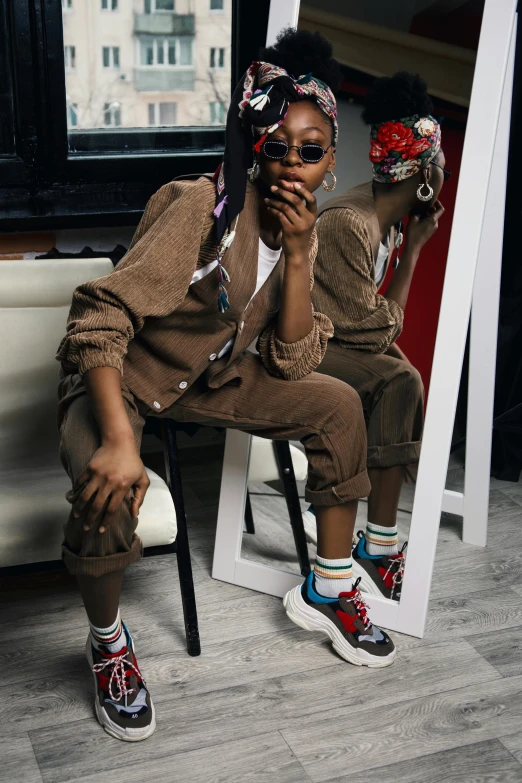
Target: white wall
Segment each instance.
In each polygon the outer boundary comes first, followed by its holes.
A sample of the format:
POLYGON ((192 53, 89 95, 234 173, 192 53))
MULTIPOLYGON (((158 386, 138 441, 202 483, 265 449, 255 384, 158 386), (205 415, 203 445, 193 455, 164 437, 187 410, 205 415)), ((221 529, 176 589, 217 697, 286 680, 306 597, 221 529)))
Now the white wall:
POLYGON ((320 188, 316 193, 319 205, 323 203, 330 198, 343 193, 355 185, 365 182, 370 181, 372 177, 371 166, 369 159, 369 128, 362 121, 360 117, 362 111, 361 106, 352 104, 345 100, 340 100, 338 104, 339 134, 339 140, 337 148, 337 161, 335 172, 337 179, 337 186, 335 192, 330 194, 320 188))

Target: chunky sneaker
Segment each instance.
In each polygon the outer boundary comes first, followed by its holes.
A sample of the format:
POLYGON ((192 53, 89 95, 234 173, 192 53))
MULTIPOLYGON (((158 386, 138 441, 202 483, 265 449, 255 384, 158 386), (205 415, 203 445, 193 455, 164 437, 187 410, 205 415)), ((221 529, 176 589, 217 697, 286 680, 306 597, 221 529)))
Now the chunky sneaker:
POLYGON ((353 570, 354 576, 361 579, 361 590, 366 593, 399 601, 401 596, 402 584, 404 574, 406 542, 398 554, 389 556, 377 555, 369 555, 366 549, 366 538, 364 532, 358 531, 358 541, 352 552, 353 570))
POLYGON ((156 728, 155 711, 147 688, 140 671, 134 652, 133 642, 127 627, 123 624, 124 631, 127 639, 127 645, 115 654, 96 649, 93 645, 89 634, 86 647, 87 658, 94 675, 95 693, 95 710, 97 719, 107 733, 116 738, 126 741, 141 741, 152 735, 156 728))
POLYGON ((286 594, 283 602, 288 617, 296 624, 306 630, 323 632, 329 637, 335 650, 342 658, 355 665, 376 668, 386 667, 394 661, 396 653, 395 647, 388 635, 372 624, 367 615, 367 609, 359 589, 359 578, 355 583, 354 588, 351 592, 341 593, 338 598, 331 599, 320 596, 315 590, 315 581, 313 571, 303 584, 294 588, 286 594))

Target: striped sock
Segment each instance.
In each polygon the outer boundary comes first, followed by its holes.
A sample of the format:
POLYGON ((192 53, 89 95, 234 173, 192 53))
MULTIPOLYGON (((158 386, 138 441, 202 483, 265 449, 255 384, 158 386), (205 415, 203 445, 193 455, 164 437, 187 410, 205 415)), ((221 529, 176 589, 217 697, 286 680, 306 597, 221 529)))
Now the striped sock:
POLYGON ((120 651, 127 644, 119 609, 117 616, 114 622, 108 628, 100 628, 90 624, 91 635, 93 646, 99 650, 101 646, 110 653, 115 653, 120 651))
POLYGON ((353 588, 353 582, 352 561, 351 557, 340 559, 328 559, 316 556, 314 569, 315 579, 315 588, 319 595, 328 598, 337 598, 341 592, 350 592, 353 588))
POLYGON ((368 522, 366 528, 366 549, 368 554, 374 556, 379 555, 390 556, 398 553, 398 537, 397 526, 389 527, 381 526, 368 522))

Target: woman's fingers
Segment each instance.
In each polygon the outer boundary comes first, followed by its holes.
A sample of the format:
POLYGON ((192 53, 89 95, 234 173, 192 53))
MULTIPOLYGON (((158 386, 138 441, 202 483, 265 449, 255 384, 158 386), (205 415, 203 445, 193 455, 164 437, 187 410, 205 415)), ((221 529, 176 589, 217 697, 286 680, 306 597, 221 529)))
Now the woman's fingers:
POLYGON ((283 229, 287 229, 293 226, 291 221, 284 212, 279 209, 272 207, 267 204, 267 208, 270 214, 271 214, 279 220, 283 229))
POLYGON ((123 502, 124 502, 125 498, 129 491, 121 488, 120 490, 112 492, 108 498, 104 512, 100 516, 100 525, 98 529, 98 533, 104 533, 108 527, 109 527, 113 524, 123 502))
POLYGON ((275 200, 278 200, 291 205, 291 206, 299 215, 299 211, 303 209, 303 199, 293 191, 288 190, 285 188, 280 188, 276 186, 272 186, 271 191, 275 200))
POLYGON ((295 209, 289 204, 277 200, 265 199, 265 202, 269 211, 273 214, 285 216, 289 223, 293 223, 297 220, 299 216, 295 209))
POLYGON ((317 204, 315 196, 311 192, 307 190, 303 184, 298 182, 294 183, 294 187, 299 195, 299 198, 304 200, 306 206, 309 211, 314 212, 317 210, 317 204))
POLYGON ((131 507, 131 512, 133 516, 138 516, 139 512, 147 491, 150 485, 150 480, 145 471, 138 483, 134 485, 134 495, 131 507))
MULTIPOLYGON (((99 490, 99 484, 96 477, 93 477, 85 483, 84 481, 84 488, 74 502, 72 506, 72 513, 75 518, 79 518, 83 515, 93 496, 99 490)), ((78 483, 74 486, 78 489, 82 486, 78 483)))

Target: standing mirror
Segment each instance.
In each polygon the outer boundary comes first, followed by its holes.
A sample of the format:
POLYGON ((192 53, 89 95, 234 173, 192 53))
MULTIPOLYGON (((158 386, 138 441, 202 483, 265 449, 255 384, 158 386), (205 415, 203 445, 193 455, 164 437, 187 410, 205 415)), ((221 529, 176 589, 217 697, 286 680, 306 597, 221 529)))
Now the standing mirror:
MULTIPOLYGON (((409 542, 400 601, 368 594, 373 621, 387 628, 423 636, 441 509, 464 517, 464 539, 484 544, 489 480, 489 447, 494 369, 494 341, 482 359, 482 366, 492 371, 480 380, 474 355, 480 328, 495 335, 498 298, 494 289, 499 280, 516 15, 514 0, 472 0, 455 3, 412 0, 392 6, 381 0, 370 5, 350 0, 290 0, 272 5, 268 36, 271 43, 279 30, 291 23, 329 38, 344 73, 338 102, 340 134, 337 149, 337 196, 372 178, 369 129, 361 119, 363 99, 376 77, 393 75, 399 69, 422 75, 434 104, 433 115, 440 121, 446 170, 452 171, 439 196, 445 210, 436 233, 422 248, 407 303, 403 331, 397 343, 421 376, 428 404, 419 464, 410 465, 401 493, 397 518, 400 546, 409 542), (489 305, 480 310, 484 324, 472 323, 469 417, 474 416, 475 430, 482 439, 481 458, 471 452, 473 434, 468 441, 467 474, 464 480, 463 454, 450 455, 458 391, 472 299, 478 312, 475 276, 480 280, 487 254, 490 260, 489 305), (471 481, 475 485, 473 518, 483 529, 471 529, 471 481)), ((213 573, 214 577, 280 596, 302 579, 281 471, 269 442, 262 453, 258 440, 237 432, 228 432, 213 573)), ((291 444, 300 510, 307 513, 302 445, 291 444)), ((315 554, 313 515, 304 513, 310 562, 315 554)), ((360 500, 356 531, 366 528, 367 500, 360 500)), ((393 271, 390 263, 378 291, 385 295, 393 271)), ((332 195, 320 192, 320 206, 332 195)))

